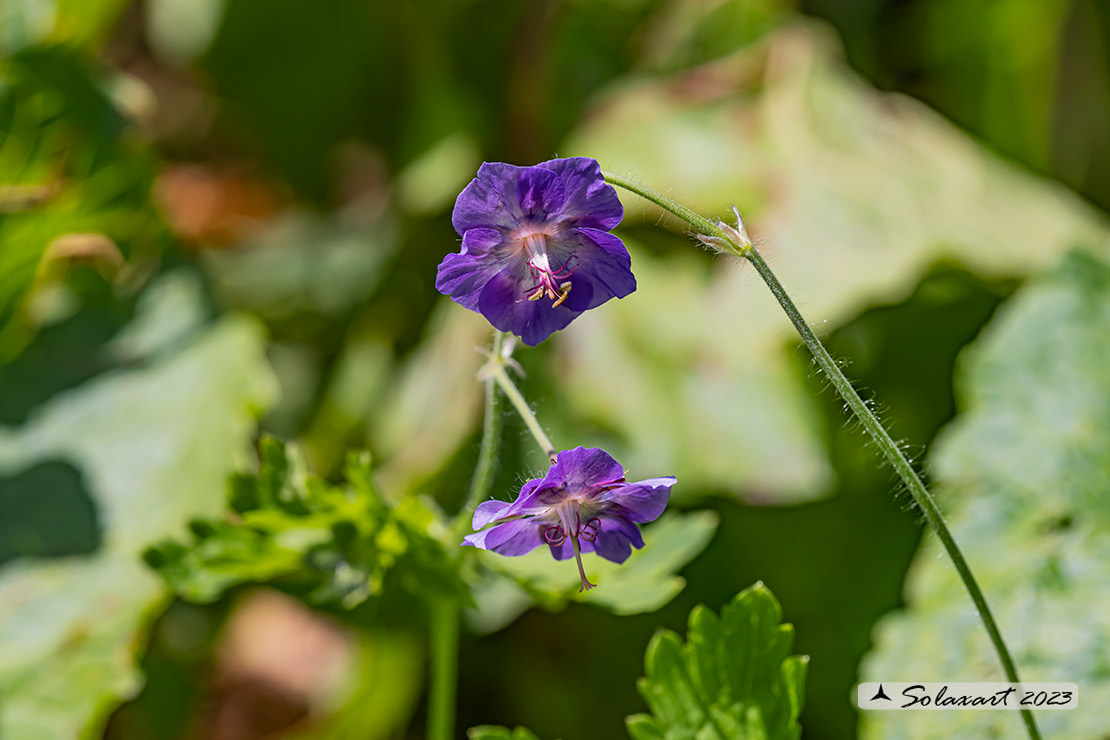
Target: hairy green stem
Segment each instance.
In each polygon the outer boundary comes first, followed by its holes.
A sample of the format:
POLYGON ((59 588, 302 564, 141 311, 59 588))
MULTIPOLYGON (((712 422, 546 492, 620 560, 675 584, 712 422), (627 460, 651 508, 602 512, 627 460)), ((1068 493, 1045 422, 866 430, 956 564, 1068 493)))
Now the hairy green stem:
MULTIPOLYGON (((817 365, 826 375, 838 393, 859 420, 904 484, 925 516, 927 522, 941 542, 958 573, 997 652, 1008 680, 1013 683, 1020 682, 1016 666, 1002 636, 984 595, 953 536, 947 526, 935 501, 906 457, 876 416, 859 395, 815 334, 764 259, 749 241, 739 245, 729 232, 742 234, 742 228, 735 232, 709 220, 667 197, 628 178, 610 173, 602 173, 609 183, 622 187, 652 202, 690 224, 700 236, 710 237, 714 246, 746 259, 751 263, 774 295, 798 332, 817 365)), ((1031 740, 1040 740, 1040 735, 1031 711, 1023 709, 1021 714, 1031 740)))
POLYGON ((491 373, 493 378, 509 400, 548 459, 554 462, 556 452, 552 443, 540 426, 532 410, 507 373, 503 362, 499 362, 493 368, 491 373))
MULTIPOLYGON (((430 617, 432 672, 429 700, 427 740, 453 740, 457 685, 457 662, 459 627, 459 609, 456 603, 446 600, 433 604, 430 617)), ((471 515, 478 504, 488 496, 494 475, 500 438, 500 420, 497 388, 492 377, 484 379, 485 399, 482 434, 477 462, 466 501, 460 510, 450 530, 453 546, 470 530, 471 515)), ((503 333, 495 329, 490 361, 502 362, 503 333)))
MULTIPOLYGON (((466 501, 457 515, 454 528, 457 539, 469 532, 471 518, 476 507, 488 497, 495 470, 501 430, 498 386, 491 375, 483 381, 485 401, 483 419, 483 429, 478 458, 466 501)), ((494 330, 491 358, 501 358, 504 336, 502 332, 494 330)))
POLYGON ((456 703, 457 663, 459 623, 459 607, 453 600, 445 599, 434 604, 430 613, 431 651, 431 685, 429 693, 428 722, 426 736, 428 740, 454 740, 454 726, 456 703))

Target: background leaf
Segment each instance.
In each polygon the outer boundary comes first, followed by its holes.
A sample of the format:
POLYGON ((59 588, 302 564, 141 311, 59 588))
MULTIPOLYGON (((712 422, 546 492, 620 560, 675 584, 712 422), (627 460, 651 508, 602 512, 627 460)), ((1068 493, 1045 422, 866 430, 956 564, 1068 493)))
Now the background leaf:
POLYGON ((0 577, 0 736, 32 739, 95 736, 115 701, 134 694, 141 681, 134 664, 134 647, 150 609, 163 598, 163 588, 137 556, 151 538, 177 531, 186 518, 218 509, 222 482, 232 464, 243 461, 254 415, 274 393, 261 352, 261 338, 255 324, 241 318, 227 318, 175 355, 138 369, 115 372, 51 400, 19 429, 0 429, 0 471, 16 472, 47 458, 69 460, 84 476, 104 530, 102 546, 89 556, 43 561, 24 559, 6 565, 0 577))
MULTIPOLYGON (((945 432, 931 458, 948 521, 988 599, 1024 680, 1079 682, 1083 699, 1077 711, 1039 713, 1037 719, 1044 736, 1066 740, 1094 740, 1106 737, 1105 706, 1110 699, 1110 461, 1110 345, 1110 266, 1087 252, 1070 254, 1056 271, 1023 289, 997 316, 964 356, 962 385, 965 410, 945 432)), ((993 650, 965 592, 935 539, 929 536, 918 555, 907 586, 908 610, 882 620, 876 634, 876 647, 862 666, 862 680, 1005 681, 993 650)), ((956 738, 1019 735, 1021 720, 1014 712, 941 712, 928 723, 912 721, 897 712, 865 713, 863 737, 890 740, 944 736, 956 738)))

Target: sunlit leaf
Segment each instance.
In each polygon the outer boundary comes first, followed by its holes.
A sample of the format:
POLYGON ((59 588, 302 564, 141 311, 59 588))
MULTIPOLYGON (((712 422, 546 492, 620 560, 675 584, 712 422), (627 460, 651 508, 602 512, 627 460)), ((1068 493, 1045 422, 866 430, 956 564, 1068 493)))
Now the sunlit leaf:
POLYGON ((45 404, 20 428, 0 430, 0 470, 10 474, 49 458, 69 461, 83 474, 103 530, 102 543, 93 555, 49 560, 17 560, 0 570, 0 736, 30 740, 97 736, 107 712, 122 698, 133 695, 141 682, 135 666, 135 653, 145 618, 166 593, 158 578, 144 566, 138 554, 151 539, 177 532, 187 518, 218 511, 225 478, 232 466, 244 462, 255 414, 274 393, 255 324, 229 317, 176 353, 140 368, 106 374, 45 404))
MULTIPOLYGON (((962 389, 965 409, 939 440, 932 458, 938 494, 954 534, 985 593, 1024 680, 1079 682, 1083 698, 1078 710, 1037 713, 1043 736, 1065 740, 1094 740, 1106 737, 1105 707, 1110 700, 1110 480, 1110 332, 1110 265, 1085 253, 1074 253, 1054 272, 1025 288, 1001 311, 963 358, 962 389)), ((1004 681, 1000 664, 970 600, 935 538, 930 535, 920 551, 907 584, 908 610, 884 619, 876 633, 876 647, 862 665, 863 680, 1004 681)), ((910 720, 903 712, 864 713, 864 737, 887 740, 944 737, 1018 737, 1024 732, 1017 712, 934 712, 927 723, 910 720)))
POLYGON ((627 718, 628 731, 634 740, 697 738, 701 740, 796 740, 802 732, 797 720, 804 700, 804 683, 808 658, 791 654, 795 635, 792 625, 781 623, 782 610, 774 596, 760 583, 739 593, 722 611, 720 617, 704 606, 697 606, 690 614, 686 642, 669 630, 658 631, 647 648, 645 659, 646 677, 640 680, 639 689, 652 712, 627 718))

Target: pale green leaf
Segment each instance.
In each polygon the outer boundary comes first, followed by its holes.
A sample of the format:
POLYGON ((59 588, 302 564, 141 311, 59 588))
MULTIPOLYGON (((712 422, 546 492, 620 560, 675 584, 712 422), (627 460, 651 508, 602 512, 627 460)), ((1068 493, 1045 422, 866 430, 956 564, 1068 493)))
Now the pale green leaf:
MULTIPOLYGON (((980 584, 1025 680, 1078 682, 1083 697, 1077 710, 1037 713, 1043 736, 1057 740, 1100 740, 1106 736, 1105 708, 1110 700, 1110 467, 1110 269, 1105 263, 1084 253, 1074 253, 1053 273, 1024 288, 996 317, 963 357, 960 382, 965 408, 937 443, 932 460, 938 494, 951 528, 980 584)), ((879 623, 875 648, 861 667, 864 680, 966 681, 1005 681, 998 659, 950 562, 930 535, 911 570, 907 590, 908 609, 879 623)), ((1024 733, 1017 712, 936 712, 923 724, 900 712, 865 713, 863 737, 879 739, 1017 737, 1024 733)))
POLYGON ((0 736, 27 740, 97 736, 108 711, 121 699, 135 694, 141 682, 135 663, 144 621, 166 592, 158 577, 143 564, 138 554, 151 539, 177 532, 187 518, 219 511, 226 477, 232 466, 245 462, 255 414, 268 403, 274 392, 257 325, 240 318, 227 318, 173 356, 160 358, 148 366, 113 372, 51 399, 19 429, 0 429, 0 470, 10 474, 47 459, 64 459, 82 471, 104 529, 102 546, 91 556, 49 560, 17 560, 0 572, 0 736))

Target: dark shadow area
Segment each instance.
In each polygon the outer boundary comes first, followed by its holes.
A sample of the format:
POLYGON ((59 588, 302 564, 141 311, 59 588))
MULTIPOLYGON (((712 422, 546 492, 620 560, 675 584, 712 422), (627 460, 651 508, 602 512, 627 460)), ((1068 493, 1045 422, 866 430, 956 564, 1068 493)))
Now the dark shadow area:
POLYGON ((39 463, 12 476, 0 477, 0 566, 17 557, 58 557, 88 554, 96 551, 101 545, 101 533, 96 506, 87 489, 81 472, 68 461, 48 461, 39 463))
POLYGON ((112 358, 102 351, 103 347, 119 329, 127 318, 124 308, 107 307, 103 309, 89 308, 77 315, 41 330, 23 352, 9 363, 0 367, 0 423, 11 425, 23 423, 32 409, 59 393, 90 379, 112 367, 112 358))

